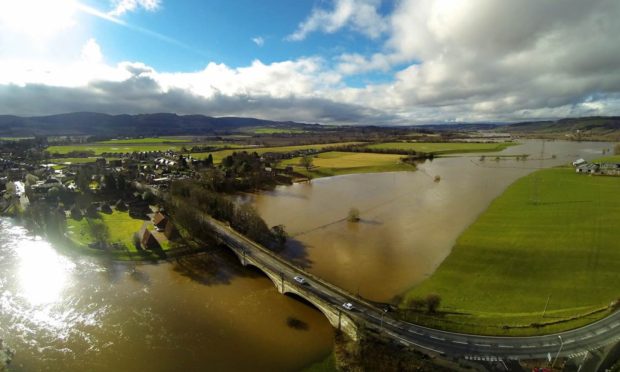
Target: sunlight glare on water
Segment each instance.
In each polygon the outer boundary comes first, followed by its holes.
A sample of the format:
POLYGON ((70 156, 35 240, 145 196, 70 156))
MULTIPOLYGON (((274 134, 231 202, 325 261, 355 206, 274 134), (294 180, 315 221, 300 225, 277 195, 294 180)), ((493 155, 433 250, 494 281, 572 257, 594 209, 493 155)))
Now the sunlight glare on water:
POLYGON ((19 262, 18 276, 20 291, 20 296, 24 297, 32 306, 48 304, 57 302, 61 299, 63 290, 66 284, 68 276, 74 268, 75 264, 63 257, 46 241, 37 238, 33 240, 22 240, 19 244, 17 251, 19 262))

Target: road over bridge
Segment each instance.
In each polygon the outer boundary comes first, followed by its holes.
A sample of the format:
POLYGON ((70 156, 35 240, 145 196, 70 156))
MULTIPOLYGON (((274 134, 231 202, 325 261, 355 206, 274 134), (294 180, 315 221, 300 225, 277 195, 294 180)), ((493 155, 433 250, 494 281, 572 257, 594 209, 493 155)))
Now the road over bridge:
POLYGON ((339 329, 357 340, 359 327, 380 332, 403 344, 426 353, 477 360, 504 360, 539 359, 558 356, 571 357, 581 355, 608 344, 620 341, 620 312, 616 312, 609 317, 584 327, 556 334, 530 337, 498 337, 462 334, 432 329, 395 319, 375 305, 303 270, 235 231, 226 224, 205 216, 203 222, 212 227, 218 238, 230 248, 238 257, 243 265, 254 266, 265 273, 274 283, 279 292, 298 295, 314 305, 325 315, 334 327, 339 329), (302 284, 294 280, 295 275, 306 278, 306 283, 302 284), (348 302, 354 304, 354 308, 350 310, 343 309, 342 305, 348 302))

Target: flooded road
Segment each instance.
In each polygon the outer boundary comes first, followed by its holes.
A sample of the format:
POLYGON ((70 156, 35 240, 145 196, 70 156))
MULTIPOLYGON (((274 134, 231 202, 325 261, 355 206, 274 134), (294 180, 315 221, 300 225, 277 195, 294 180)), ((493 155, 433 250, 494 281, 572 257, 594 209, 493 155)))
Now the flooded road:
MULTIPOLYGON (((231 254, 223 251, 170 263, 137 266, 66 254, 43 240, 34 237, 8 219, 0 219, 0 336, 17 352, 11 368, 15 371, 142 371, 199 370, 222 371, 294 371, 326 356, 332 349, 333 329, 319 311, 297 300, 278 294, 270 280, 258 273, 243 269, 231 254)), ((449 253, 456 238, 510 183, 537 168, 567 163, 578 157, 594 158, 611 145, 602 143, 546 142, 542 160, 517 161, 513 159, 494 161, 495 154, 486 154, 484 162, 475 154, 465 157, 443 158, 422 164, 417 172, 353 175, 314 180, 310 183, 281 187, 273 191, 244 197, 255 204, 270 225, 283 224, 294 238, 284 253, 314 273, 351 291, 376 300, 387 300, 427 277, 449 253), (351 206, 361 210, 361 222, 353 225, 344 220, 351 206)), ((501 155, 529 153, 533 159, 541 153, 541 142, 535 141, 506 149, 501 155)))

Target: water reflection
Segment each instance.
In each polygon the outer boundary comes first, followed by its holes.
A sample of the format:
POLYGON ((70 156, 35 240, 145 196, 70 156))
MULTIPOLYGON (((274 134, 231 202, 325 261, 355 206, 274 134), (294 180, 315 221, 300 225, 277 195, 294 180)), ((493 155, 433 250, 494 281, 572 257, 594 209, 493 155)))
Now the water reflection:
POLYGON ((18 277, 20 290, 19 295, 24 298, 32 305, 38 305, 47 304, 59 301, 62 292, 67 282, 67 278, 76 265, 69 261, 58 253, 49 243, 38 238, 34 240, 24 240, 20 242, 17 251, 19 262, 18 277))

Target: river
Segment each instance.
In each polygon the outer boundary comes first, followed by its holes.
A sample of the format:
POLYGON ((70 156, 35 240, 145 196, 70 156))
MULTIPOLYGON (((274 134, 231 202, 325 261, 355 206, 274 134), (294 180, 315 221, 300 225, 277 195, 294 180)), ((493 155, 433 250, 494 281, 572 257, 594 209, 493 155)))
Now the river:
MULTIPOLYGON (((17 352, 11 368, 15 371, 121 371, 211 370, 216 371, 292 371, 323 358, 332 350, 333 330, 319 311, 295 299, 278 294, 270 281, 259 273, 243 269, 231 254, 217 250, 204 255, 156 265, 135 265, 67 254, 45 241, 33 236, 9 219, 0 219, 0 336, 17 352)), ((306 267, 313 273, 371 299, 388 300, 430 275, 446 256, 458 235, 513 181, 537 168, 567 163, 578 157, 591 158, 599 156, 611 144, 563 142, 545 142, 543 160, 493 160, 494 153, 481 162, 479 155, 438 159, 420 165, 417 172, 351 175, 314 180, 310 183, 279 187, 272 191, 241 198, 254 204, 270 225, 283 223, 293 237, 283 254, 306 267), (343 221, 352 206, 361 210, 362 222, 355 224, 343 221)), ((527 141, 522 145, 505 149, 501 155, 528 153, 532 159, 540 156, 541 141, 527 141)))

